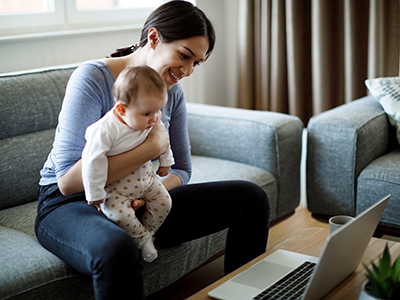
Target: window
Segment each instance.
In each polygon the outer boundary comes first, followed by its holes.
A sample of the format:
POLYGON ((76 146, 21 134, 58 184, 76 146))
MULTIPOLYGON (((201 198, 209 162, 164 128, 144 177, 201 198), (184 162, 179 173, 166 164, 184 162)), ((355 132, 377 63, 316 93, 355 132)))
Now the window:
POLYGON ((63 11, 63 3, 59 0, 0 0, 0 30, 6 30, 18 28, 29 28, 33 26, 37 27, 49 25, 60 25, 65 23, 65 19, 63 11))
POLYGON ((142 24, 154 8, 166 2, 168 2, 164 0, 102 0, 98 1, 94 0, 66 0, 66 11, 68 18, 68 22, 74 24, 87 24, 94 23, 101 24, 115 22, 121 23, 123 22, 132 24, 132 22, 142 24))
MULTIPOLYGON (((2 32, 12 29, 18 29, 20 32, 25 30, 29 32, 48 30, 50 26, 53 31, 58 30, 73 29, 83 27, 96 27, 118 25, 127 25, 142 24, 153 9, 169 0, 0 0, 0 28, 2 32)), ((189 2, 195 3, 194 0, 189 2)))
POLYGON ((37 12, 46 12, 51 10, 52 8, 52 1, 46 0, 3 0, 1 1, 0 2, 0 12, 3 13, 16 13, 37 12))
POLYGON ((147 1, 141 0, 102 0, 98 1, 92 0, 76 0, 76 8, 79 10, 88 9, 111 8, 128 8, 151 7, 156 7, 160 5, 164 1, 156 0, 145 0, 147 1))

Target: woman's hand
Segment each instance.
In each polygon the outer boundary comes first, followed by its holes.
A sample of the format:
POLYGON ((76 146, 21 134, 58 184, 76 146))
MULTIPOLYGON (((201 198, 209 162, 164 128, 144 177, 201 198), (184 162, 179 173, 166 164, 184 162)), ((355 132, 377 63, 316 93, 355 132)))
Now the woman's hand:
MULTIPOLYGON (((135 211, 141 207, 145 205, 145 200, 141 199, 137 199, 137 200, 132 201, 132 207, 135 211)), ((98 211, 102 213, 102 211, 100 205, 101 204, 96 204, 95 206, 97 207, 98 211)))
POLYGON ((141 207, 145 205, 145 200, 141 199, 137 199, 133 201, 132 202, 132 207, 135 211, 141 207))
POLYGON ((155 124, 149 134, 147 138, 148 142, 153 144, 153 150, 158 151, 158 155, 156 155, 156 157, 167 152, 169 149, 169 137, 166 128, 160 123, 161 121, 155 124))

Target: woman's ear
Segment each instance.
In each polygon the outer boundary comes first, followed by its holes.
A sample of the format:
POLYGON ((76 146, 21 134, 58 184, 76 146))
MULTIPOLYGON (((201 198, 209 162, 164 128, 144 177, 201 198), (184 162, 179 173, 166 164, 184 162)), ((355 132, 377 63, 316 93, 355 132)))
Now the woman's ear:
POLYGON ((119 115, 124 116, 125 114, 125 104, 121 103, 117 103, 115 107, 116 107, 116 110, 119 115))
POLYGON ((148 32, 148 40, 149 44, 152 49, 155 49, 157 44, 160 42, 160 35, 158 29, 153 27, 154 28, 150 28, 148 32))

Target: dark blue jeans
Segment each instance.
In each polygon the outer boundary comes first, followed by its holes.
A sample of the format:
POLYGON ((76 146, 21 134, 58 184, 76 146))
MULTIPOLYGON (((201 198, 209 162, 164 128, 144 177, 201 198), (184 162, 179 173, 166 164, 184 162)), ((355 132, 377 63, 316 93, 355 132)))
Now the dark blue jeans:
MULTIPOLYGON (((56 184, 40 187, 38 211, 35 227, 37 238, 43 246, 82 273, 92 277, 96 299, 123 299, 128 288, 134 299, 143 299, 142 258, 134 240, 122 229, 109 220, 94 207, 87 205, 83 192, 67 197, 61 194, 56 184)), ((172 202, 171 212, 156 234, 156 247, 177 245, 181 243, 195 239, 229 228, 225 250, 225 272, 229 273, 256 257, 265 252, 268 237, 270 208, 268 199, 264 191, 255 184, 244 181, 228 181, 180 186, 170 191, 172 202)))

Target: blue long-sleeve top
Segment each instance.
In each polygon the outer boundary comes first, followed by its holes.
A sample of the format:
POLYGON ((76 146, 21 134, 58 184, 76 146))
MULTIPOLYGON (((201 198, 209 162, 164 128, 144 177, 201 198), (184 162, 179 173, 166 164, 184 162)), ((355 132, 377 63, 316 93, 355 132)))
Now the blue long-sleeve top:
MULTIPOLYGON (((85 137, 86 128, 106 114, 115 104, 112 90, 115 79, 107 64, 102 61, 89 61, 79 66, 72 74, 67 85, 65 96, 59 116, 59 120, 52 149, 41 171, 40 185, 47 185, 56 183, 58 178, 66 173, 81 157, 86 142, 85 137)), ((182 86, 177 82, 168 92, 168 101, 162 110, 162 120, 169 134, 171 147, 174 154, 175 163, 171 172, 179 177, 184 185, 189 181, 191 174, 191 158, 187 122, 186 107, 182 86)))

